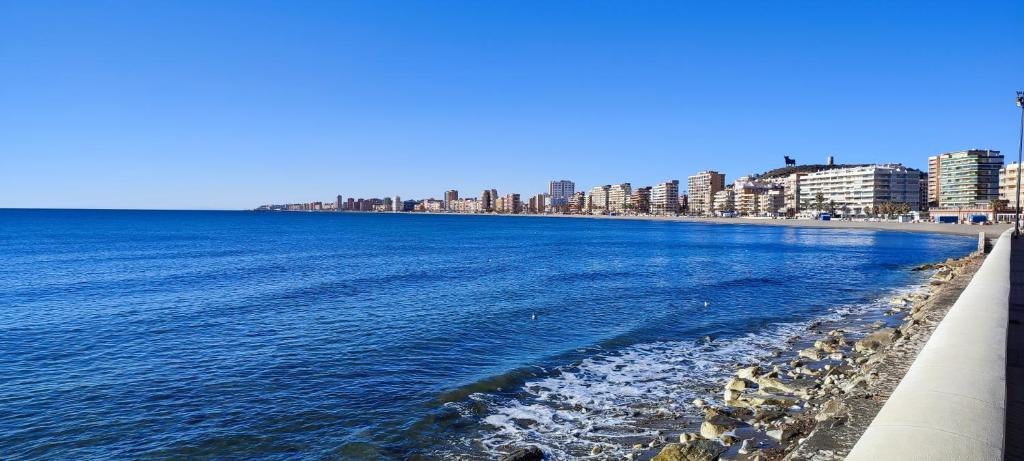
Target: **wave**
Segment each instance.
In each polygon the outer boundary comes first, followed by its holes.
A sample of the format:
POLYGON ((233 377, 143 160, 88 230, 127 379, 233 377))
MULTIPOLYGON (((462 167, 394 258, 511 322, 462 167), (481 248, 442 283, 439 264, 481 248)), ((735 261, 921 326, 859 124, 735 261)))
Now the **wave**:
POLYGON ((445 449, 434 453, 442 458, 481 459, 495 458, 510 447, 526 444, 538 445, 554 459, 574 459, 588 456, 594 447, 600 447, 601 457, 626 456, 634 443, 645 443, 660 435, 652 422, 669 419, 676 430, 687 420, 696 421, 700 413, 689 403, 696 398, 717 402, 721 384, 735 371, 737 363, 766 363, 795 348, 794 342, 807 341, 807 330, 822 322, 838 322, 846 318, 872 313, 880 315, 888 307, 885 300, 892 295, 923 289, 923 284, 889 291, 885 296, 865 304, 836 306, 823 315, 809 320, 771 324, 754 332, 728 338, 667 341, 630 345, 617 350, 600 351, 571 365, 562 366, 545 373, 538 368, 519 370, 477 383, 441 397, 447 409, 476 422, 476 429, 464 432, 445 449), (507 386, 520 382, 513 390, 507 386))

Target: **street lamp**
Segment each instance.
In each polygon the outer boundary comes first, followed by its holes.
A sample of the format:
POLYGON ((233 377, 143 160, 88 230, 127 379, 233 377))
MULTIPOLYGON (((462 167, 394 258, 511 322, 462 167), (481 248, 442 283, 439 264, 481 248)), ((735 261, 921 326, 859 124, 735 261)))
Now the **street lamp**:
POLYGON ((1021 118, 1020 133, 1018 151, 1016 195, 1015 218, 1015 231, 1014 235, 1019 238, 1021 234, 1020 231, 1021 209, 1021 183, 1022 165, 1022 149, 1024 149, 1024 91, 1016 91, 1016 104, 1021 110, 1021 118))

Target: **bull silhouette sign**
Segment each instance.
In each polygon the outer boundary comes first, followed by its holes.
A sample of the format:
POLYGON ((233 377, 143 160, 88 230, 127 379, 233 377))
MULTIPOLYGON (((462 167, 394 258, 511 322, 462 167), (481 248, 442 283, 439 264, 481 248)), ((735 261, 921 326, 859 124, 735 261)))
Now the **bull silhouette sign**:
POLYGON ((796 165, 796 159, 792 159, 788 156, 784 156, 786 166, 795 165, 796 165))

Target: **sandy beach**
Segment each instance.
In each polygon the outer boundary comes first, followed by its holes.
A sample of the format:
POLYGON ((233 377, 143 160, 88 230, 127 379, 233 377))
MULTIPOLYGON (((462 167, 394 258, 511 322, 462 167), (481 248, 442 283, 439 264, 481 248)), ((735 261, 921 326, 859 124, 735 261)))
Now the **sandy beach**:
POLYGON ((996 238, 1004 231, 1013 225, 1008 223, 985 225, 955 224, 945 224, 925 222, 902 223, 896 222, 874 222, 834 220, 830 221, 822 221, 803 219, 725 218, 658 216, 616 216, 598 215, 524 214, 496 214, 491 216, 545 217, 560 218, 646 220, 669 221, 729 225, 753 225, 832 229, 854 229, 933 233, 976 236, 984 230, 988 239, 996 238))

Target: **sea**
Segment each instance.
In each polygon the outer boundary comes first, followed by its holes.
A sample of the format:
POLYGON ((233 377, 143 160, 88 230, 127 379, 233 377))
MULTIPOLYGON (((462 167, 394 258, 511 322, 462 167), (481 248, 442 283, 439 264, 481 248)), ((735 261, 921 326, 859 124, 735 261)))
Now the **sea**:
POLYGON ((607 457, 654 431, 651 421, 673 420, 692 412, 692 398, 713 398, 735 365, 779 350, 815 322, 881 309, 890 295, 921 285, 924 276, 911 267, 971 253, 977 243, 970 237, 887 231, 820 229, 635 220, 415 214, 204 211, 0 210, 0 460, 180 459, 491 460, 512 447, 536 444, 553 459, 583 459, 597 446, 607 457))

